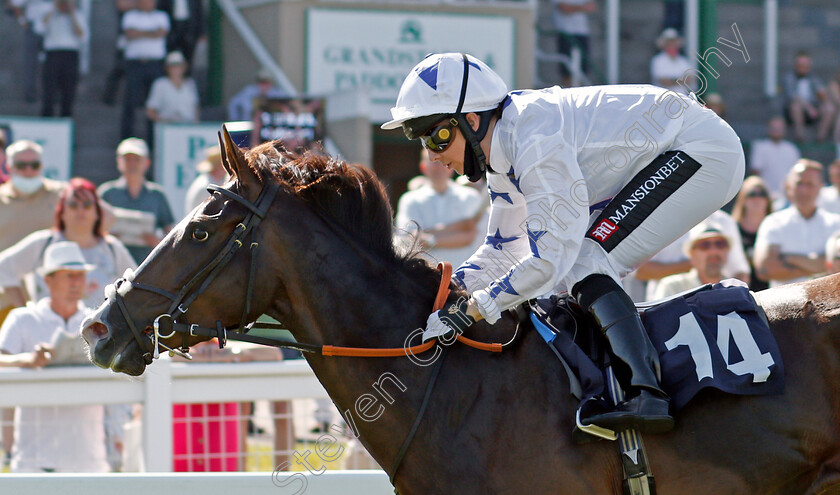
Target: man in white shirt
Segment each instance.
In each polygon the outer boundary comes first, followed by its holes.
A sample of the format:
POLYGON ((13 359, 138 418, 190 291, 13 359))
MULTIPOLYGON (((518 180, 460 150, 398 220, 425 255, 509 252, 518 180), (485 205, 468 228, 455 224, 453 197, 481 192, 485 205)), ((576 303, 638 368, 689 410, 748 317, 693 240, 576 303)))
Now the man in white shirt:
POLYGON ((398 205, 395 223, 399 235, 405 233, 409 239, 417 239, 425 250, 428 257, 434 262, 447 261, 456 267, 460 265, 473 253, 472 246, 474 240, 478 237, 477 222, 483 214, 483 204, 478 192, 473 188, 461 185, 452 180, 452 171, 439 162, 430 160, 427 151, 423 150, 419 169, 427 179, 426 183, 415 189, 407 192, 401 196, 398 205))
POLYGON ((694 89, 694 78, 691 74, 691 65, 687 58, 679 53, 683 43, 683 41, 678 32, 672 28, 666 28, 657 40, 657 44, 661 51, 651 59, 650 68, 652 84, 680 93, 687 93, 694 89))
POLYGON ((799 149, 791 142, 784 139, 786 131, 786 124, 784 118, 780 116, 775 116, 768 121, 767 128, 768 139, 757 140, 752 143, 749 162, 749 175, 755 174, 765 180, 774 200, 784 200, 785 178, 793 166, 801 156, 799 149))
MULTIPOLYGON (((590 32, 588 15, 597 11, 597 3, 592 0, 551 0, 553 25, 558 33, 558 53, 571 58, 573 47, 579 48, 580 56, 580 67, 575 68, 587 73, 589 69, 589 51, 590 32)), ((560 64, 560 73, 563 80, 562 85, 567 86, 571 85, 570 72, 566 64, 560 64)))
POLYGON ((42 77, 43 98, 41 116, 54 116, 53 108, 56 94, 60 94, 60 117, 71 117, 79 73, 79 53, 87 34, 87 25, 83 16, 77 9, 73 0, 54 0, 54 7, 44 17, 44 41, 43 46, 46 56, 43 67, 42 77))
POLYGON ((169 18, 165 12, 155 9, 155 0, 137 0, 137 8, 126 12, 122 19, 122 27, 125 33, 126 43, 124 54, 125 58, 125 72, 126 84, 121 119, 121 140, 134 136, 134 119, 135 109, 145 103, 151 86, 156 79, 164 74, 163 65, 166 54, 166 38, 170 28, 169 18))
MULTIPOLYGON (((70 242, 60 242, 49 245, 44 254, 44 264, 39 270, 44 277, 50 293, 49 297, 12 311, 0 328, 0 365, 33 367, 46 365, 50 359, 49 345, 60 341, 81 342, 79 335, 82 321, 89 311, 81 302, 85 295, 86 273, 94 267, 86 264, 78 244, 70 242)), ((110 469, 106 460, 105 433, 103 426, 103 405, 89 406, 18 407, 15 411, 14 430, 15 443, 12 451, 11 472, 105 472, 110 469)))
POLYGON ((735 244, 733 240, 725 234, 721 226, 707 220, 692 228, 682 246, 684 253, 688 258, 691 268, 688 272, 671 275, 662 279, 657 286, 653 299, 661 299, 706 284, 714 284, 725 278, 723 271, 730 249, 735 244))
POLYGON ((823 166, 812 160, 802 159, 796 163, 790 172, 787 181, 788 195, 792 203, 790 207, 767 216, 761 224, 757 233, 754 258, 757 276, 762 280, 769 281, 771 287, 805 280, 826 271, 825 246, 830 235, 840 228, 840 215, 825 211, 817 207, 817 199, 822 182, 823 166))
POLYGON ((604 413, 580 414, 581 424, 620 430, 633 427, 652 434, 673 428, 668 397, 657 382, 658 357, 645 332, 633 302, 618 283, 622 277, 735 196, 745 173, 743 152, 737 135, 719 116, 689 97, 649 85, 622 85, 511 91, 493 69, 474 57, 459 53, 431 54, 412 69, 402 85, 386 129, 402 128, 409 139, 419 139, 432 158, 477 181, 486 175, 492 199, 487 241, 453 276, 472 296, 451 302, 428 318, 424 339, 461 332, 481 318, 494 325, 503 311, 546 293, 569 289, 583 310, 591 314, 609 342, 613 358, 627 365, 619 380, 629 399, 604 413))

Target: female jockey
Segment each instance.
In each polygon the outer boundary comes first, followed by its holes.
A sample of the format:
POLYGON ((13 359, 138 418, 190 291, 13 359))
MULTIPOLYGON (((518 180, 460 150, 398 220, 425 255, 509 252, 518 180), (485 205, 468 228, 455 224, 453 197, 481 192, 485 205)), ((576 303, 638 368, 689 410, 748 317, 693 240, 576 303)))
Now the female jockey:
POLYGON ((672 429, 668 395, 658 386, 659 358, 646 333, 633 303, 619 283, 622 277, 726 203, 738 192, 744 173, 745 161, 739 138, 727 123, 690 97, 650 85, 624 85, 509 91, 500 77, 483 62, 465 53, 431 54, 413 68, 403 83, 390 121, 382 125, 383 130, 402 127, 408 139, 419 139, 432 158, 475 181, 486 175, 492 201, 487 242, 457 270, 454 277, 473 295, 429 316, 425 338, 462 331, 481 318, 493 325, 502 311, 533 298, 569 289, 581 307, 597 321, 608 341, 628 399, 612 410, 596 409, 581 413, 581 423, 617 430, 632 428, 653 433, 672 429), (455 312, 460 318, 441 317, 455 312))

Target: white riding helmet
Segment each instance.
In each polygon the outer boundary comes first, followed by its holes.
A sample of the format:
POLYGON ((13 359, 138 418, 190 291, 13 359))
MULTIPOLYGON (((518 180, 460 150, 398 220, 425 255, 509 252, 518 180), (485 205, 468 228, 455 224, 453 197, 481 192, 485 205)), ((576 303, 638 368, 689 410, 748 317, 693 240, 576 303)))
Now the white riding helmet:
POLYGON ((444 53, 429 55, 412 69, 402 84, 395 106, 391 108, 392 120, 383 124, 380 128, 388 130, 398 128, 407 120, 430 115, 478 112, 494 109, 506 96, 508 89, 501 77, 482 61, 467 54, 469 71, 463 105, 458 113, 458 106, 461 96, 465 65, 462 53, 444 53))

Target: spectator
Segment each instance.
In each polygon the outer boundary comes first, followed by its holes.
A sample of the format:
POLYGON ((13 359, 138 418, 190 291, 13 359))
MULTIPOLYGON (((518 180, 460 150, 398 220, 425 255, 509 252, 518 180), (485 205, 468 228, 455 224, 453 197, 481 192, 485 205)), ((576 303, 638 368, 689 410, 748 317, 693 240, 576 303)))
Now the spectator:
POLYGON ((770 282, 770 287, 805 280, 814 275, 825 272, 826 262, 824 249, 828 238, 833 232, 840 229, 840 215, 825 211, 817 207, 817 199, 822 182, 823 167, 820 163, 812 160, 803 159, 798 161, 790 171, 786 184, 791 207, 768 215, 761 224, 757 232, 754 261, 757 275, 760 279, 770 282))
MULTIPOLYGON (((199 101, 197 88, 193 79, 186 76, 187 64, 181 52, 172 52, 165 58, 165 69, 166 75, 155 80, 146 103, 146 113, 150 122, 173 123, 194 123, 199 121, 199 101)), ((150 128, 149 136, 153 135, 150 128)))
POLYGON ((43 177, 42 147, 33 141, 20 140, 11 144, 6 150, 11 175, 10 180, 0 186, 0 250, 7 248, 35 230, 48 228, 52 225, 54 210, 64 184, 43 177))
POLYGON ((785 178, 792 167, 801 157, 799 150, 793 143, 784 139, 786 131, 786 124, 784 118, 780 116, 775 116, 769 119, 767 126, 767 139, 757 140, 752 143, 749 162, 749 169, 746 175, 758 175, 764 180, 768 187, 774 200, 784 200, 785 178))
POLYGON ((195 48, 200 39, 205 38, 206 25, 203 2, 199 0, 158 0, 157 7, 168 15, 171 27, 167 39, 167 52, 177 51, 183 54, 188 64, 192 63, 195 48))
POLYGON ((769 191, 765 183, 759 176, 749 176, 745 180, 737 197, 732 212, 732 217, 737 222, 743 248, 750 265, 749 289, 755 291, 764 290, 770 285, 756 276, 755 268, 753 263, 756 234, 764 218, 772 212, 772 204, 769 191))
MULTIPOLYGON (((82 321, 89 311, 81 302, 85 294, 86 274, 92 267, 86 264, 78 245, 70 242, 59 242, 50 245, 44 255, 44 264, 39 269, 49 289, 49 296, 34 304, 13 310, 0 329, 0 363, 5 366, 42 366, 50 361, 48 344, 63 339, 78 339, 82 321)), ((103 427, 104 409, 102 405, 90 406, 16 407, 14 426, 15 443, 12 451, 11 472, 106 472, 109 468, 106 458, 105 434, 103 427)))
POLYGON ((121 175, 119 179, 103 183, 98 190, 100 197, 114 208, 117 219, 112 229, 112 233, 122 240, 137 263, 141 263, 161 239, 157 232, 158 228, 165 233, 171 230, 174 220, 170 207, 162 188, 157 184, 146 180, 145 175, 151 164, 148 147, 143 139, 129 138, 122 141, 117 148, 117 167, 121 175))
POLYGON ((828 273, 833 274, 840 272, 840 231, 837 231, 830 236, 826 244, 826 262, 828 273))
POLYGON ((690 75, 691 65, 687 58, 680 54, 680 50, 683 44, 683 40, 675 29, 669 28, 663 31, 657 40, 657 45, 661 51, 652 58, 650 66, 652 84, 666 88, 679 93, 688 94, 694 87, 694 78, 690 75))
MULTIPOLYGON (((597 11, 597 4, 592 0, 552 0, 552 18, 555 29, 558 33, 558 53, 571 58, 573 48, 577 47, 580 52, 580 69, 584 74, 589 72, 589 52, 590 30, 587 15, 597 11)), ((560 72, 563 86, 570 86, 571 82, 578 79, 576 73, 574 79, 570 79, 571 74, 567 65, 560 63, 560 72)))
POLYGON ((723 269, 730 248, 734 243, 723 231, 718 224, 705 220, 690 230, 683 246, 684 254, 688 257, 691 268, 687 273, 675 274, 663 278, 657 286, 654 299, 664 298, 693 288, 701 285, 717 283, 724 278, 723 269))
POLYGON ((784 105, 787 117, 794 127, 794 136, 796 141, 805 141, 805 124, 818 123, 817 132, 817 140, 822 141, 826 140, 833 124, 835 111, 822 82, 819 78, 811 73, 812 65, 811 57, 807 53, 801 52, 795 56, 793 71, 785 75, 783 82, 783 91, 784 105))
POLYGON ((75 98, 79 72, 79 52, 87 35, 87 26, 83 15, 76 10, 74 0, 54 0, 54 7, 44 16, 44 48, 46 55, 42 72, 42 83, 43 95, 41 116, 53 116, 55 94, 60 94, 60 117, 71 117, 75 98))
POLYGON ((820 191, 818 199, 818 206, 823 209, 830 212, 840 214, 840 159, 832 162, 829 166, 829 178, 830 184, 823 187, 820 191))
POLYGON ((103 288, 118 278, 128 268, 136 268, 136 264, 125 246, 115 237, 104 234, 102 228, 102 212, 94 184, 83 178, 73 178, 61 192, 55 211, 53 228, 34 232, 0 253, 0 286, 13 301, 15 306, 24 306, 25 296, 21 288, 25 284, 27 294, 34 303, 47 295, 47 287, 43 278, 36 273, 36 268, 42 264, 44 254, 48 246, 59 242, 70 241, 78 245, 87 263, 94 267, 88 275, 86 293, 83 301, 87 307, 96 308, 104 301, 103 288))
MULTIPOLYGON (((670 275, 688 272, 691 268, 690 260, 686 256, 684 245, 690 233, 686 233, 656 254, 647 262, 643 264, 637 269, 635 277, 640 280, 647 282, 646 291, 646 299, 653 299, 660 279, 670 275)), ((723 271, 726 278, 737 278, 746 282, 749 278, 750 266, 743 249, 739 248, 742 244, 736 221, 724 211, 717 210, 704 220, 717 225, 732 242, 730 246, 723 271)))
POLYGON ((207 186, 211 184, 220 185, 224 183, 227 179, 227 174, 222 163, 221 151, 218 145, 205 148, 205 159, 196 166, 196 168, 199 174, 192 183, 187 191, 185 205, 185 212, 188 213, 200 204, 208 197, 207 186))
POLYGON ((257 74, 256 83, 247 85, 235 95, 231 99, 228 105, 228 120, 233 121, 251 121, 253 118, 254 101, 258 99, 275 98, 283 98, 289 96, 283 90, 275 86, 272 74, 266 69, 260 69, 257 74))
POLYGON ((115 53, 114 64, 106 79, 105 86, 103 93, 103 103, 111 106, 115 104, 120 80, 125 76, 125 55, 124 53, 126 42, 124 31, 122 27, 122 21, 125 13, 135 8, 135 0, 115 0, 114 3, 117 9, 118 19, 116 48, 115 53))
POLYGON ((406 193, 399 199, 395 223, 397 227, 419 241, 421 246, 434 261, 448 261, 457 267, 472 254, 471 247, 478 233, 475 226, 484 213, 481 197, 476 190, 455 183, 452 179, 452 170, 439 162, 429 160, 428 153, 424 148, 421 156, 420 169, 423 175, 427 177, 428 183, 406 193))
POLYGON ((27 103, 33 103, 37 100, 38 74, 40 62, 39 56, 43 43, 43 19, 46 12, 50 10, 52 4, 50 0, 12 0, 11 5, 19 23, 24 29, 22 56, 23 60, 20 65, 23 78, 22 81, 24 98, 27 103))
POLYGON ((713 111, 720 117, 726 121, 726 111, 727 107, 721 95, 715 92, 716 93, 710 93, 703 96, 703 100, 706 107, 713 111))
POLYGON ((163 75, 163 64, 166 53, 166 37, 170 28, 168 16, 163 12, 155 9, 155 0, 136 0, 136 8, 125 13, 122 23, 126 39, 125 55, 126 85, 121 120, 121 138, 125 139, 133 135, 135 108, 144 104, 152 84, 157 78, 163 75))

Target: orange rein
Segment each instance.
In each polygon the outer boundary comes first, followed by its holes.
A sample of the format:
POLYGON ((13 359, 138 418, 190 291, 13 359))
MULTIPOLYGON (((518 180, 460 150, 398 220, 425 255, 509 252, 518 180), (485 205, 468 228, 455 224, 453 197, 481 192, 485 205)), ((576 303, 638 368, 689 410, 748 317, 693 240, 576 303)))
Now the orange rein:
MULTIPOLYGON (((378 349, 374 348, 360 348, 342 347, 326 345, 322 346, 322 356, 368 357, 398 357, 423 353, 435 345, 436 339, 432 339, 425 343, 411 347, 389 348, 378 349)), ((437 267, 441 272, 441 281, 433 307, 433 312, 442 309, 450 293, 449 289, 452 272, 452 265, 447 262, 441 262, 437 267)), ((471 347, 490 352, 502 352, 502 343, 486 343, 475 341, 459 335, 457 340, 471 347)))

